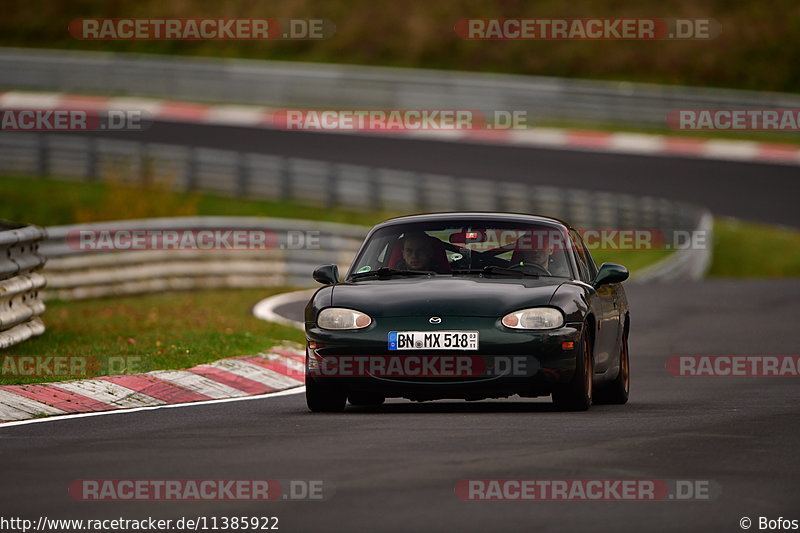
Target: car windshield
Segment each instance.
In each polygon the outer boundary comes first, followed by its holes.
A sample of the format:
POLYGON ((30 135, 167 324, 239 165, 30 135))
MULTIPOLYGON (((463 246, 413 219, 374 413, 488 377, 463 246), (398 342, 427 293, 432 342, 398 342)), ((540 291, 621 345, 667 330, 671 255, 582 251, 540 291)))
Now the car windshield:
POLYGON ((449 220, 445 222, 419 222, 387 226, 373 233, 356 259, 348 277, 352 280, 427 275, 467 276, 472 275, 490 276, 539 277, 572 277, 568 256, 569 238, 563 227, 541 224, 527 224, 510 221, 494 222, 483 220, 449 220))

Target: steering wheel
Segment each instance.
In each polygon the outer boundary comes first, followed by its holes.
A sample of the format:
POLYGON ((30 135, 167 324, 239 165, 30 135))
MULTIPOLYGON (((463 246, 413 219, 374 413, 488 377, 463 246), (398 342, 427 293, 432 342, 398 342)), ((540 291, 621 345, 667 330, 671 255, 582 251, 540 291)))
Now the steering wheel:
POLYGON ((519 270, 532 268, 539 271, 538 273, 541 273, 547 275, 551 275, 549 271, 544 267, 538 264, 534 263, 530 263, 522 262, 509 267, 507 268, 514 270, 519 270))

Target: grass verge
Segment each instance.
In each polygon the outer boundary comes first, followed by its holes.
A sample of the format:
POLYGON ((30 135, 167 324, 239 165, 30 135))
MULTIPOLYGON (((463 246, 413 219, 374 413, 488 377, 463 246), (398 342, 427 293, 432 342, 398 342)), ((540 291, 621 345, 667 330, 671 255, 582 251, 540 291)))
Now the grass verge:
MULTIPOLYGON (((0 381, 2 385, 46 382, 122 373, 137 373, 159 369, 181 369, 227 357, 256 354, 284 341, 304 342, 304 334, 297 329, 266 322, 253 317, 250 310, 258 300, 289 289, 275 288, 252 290, 212 290, 66 302, 49 302, 44 318, 47 329, 46 334, 0 352, 1 367, 0 381), (80 375, 54 376, 19 376, 22 361, 17 356, 67 356, 75 359, 59 361, 67 366, 65 372, 80 375)), ((54 360, 49 363, 49 368, 57 368, 54 360)))
POLYGON ((712 277, 762 278, 800 277, 800 230, 742 221, 728 218, 716 218, 714 225, 714 236, 712 264, 708 275, 712 277))
POLYGON ((261 216, 308 219, 366 225, 372 225, 384 219, 402 213, 388 212, 364 212, 322 208, 286 202, 228 197, 204 193, 176 192, 165 188, 163 183, 154 183, 147 186, 129 185, 109 180, 95 183, 78 182, 36 177, 4 176, 0 178, 0 219, 5 219, 32 223, 42 226, 138 218, 177 216, 261 216))

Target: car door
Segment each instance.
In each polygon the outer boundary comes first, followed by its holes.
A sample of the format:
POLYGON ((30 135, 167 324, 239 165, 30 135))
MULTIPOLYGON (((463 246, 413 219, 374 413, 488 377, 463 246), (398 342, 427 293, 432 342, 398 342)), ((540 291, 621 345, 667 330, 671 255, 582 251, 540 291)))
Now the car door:
MULTIPOLYGON (((595 299, 597 303, 595 314, 597 321, 597 329, 594 350, 595 355, 594 364, 595 373, 601 373, 606 371, 616 354, 616 349, 619 326, 619 315, 616 291, 611 285, 603 285, 596 288, 595 299)), ((578 264, 580 275, 586 278, 581 280, 591 284, 597 273, 597 268, 579 234, 573 230, 570 234, 575 252, 575 259, 578 264)))

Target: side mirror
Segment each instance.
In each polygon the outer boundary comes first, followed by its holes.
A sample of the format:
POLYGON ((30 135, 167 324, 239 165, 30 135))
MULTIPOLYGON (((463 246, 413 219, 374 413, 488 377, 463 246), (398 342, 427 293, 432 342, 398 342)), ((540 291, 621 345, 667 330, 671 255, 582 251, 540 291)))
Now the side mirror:
POLYGON ((338 266, 334 264, 320 266, 313 271, 313 278, 318 282, 324 284, 335 284, 339 282, 339 277, 338 266))
POLYGON ((619 283, 628 279, 629 273, 625 266, 613 263, 603 263, 600 268, 592 284, 593 286, 598 287, 607 284, 619 283))

